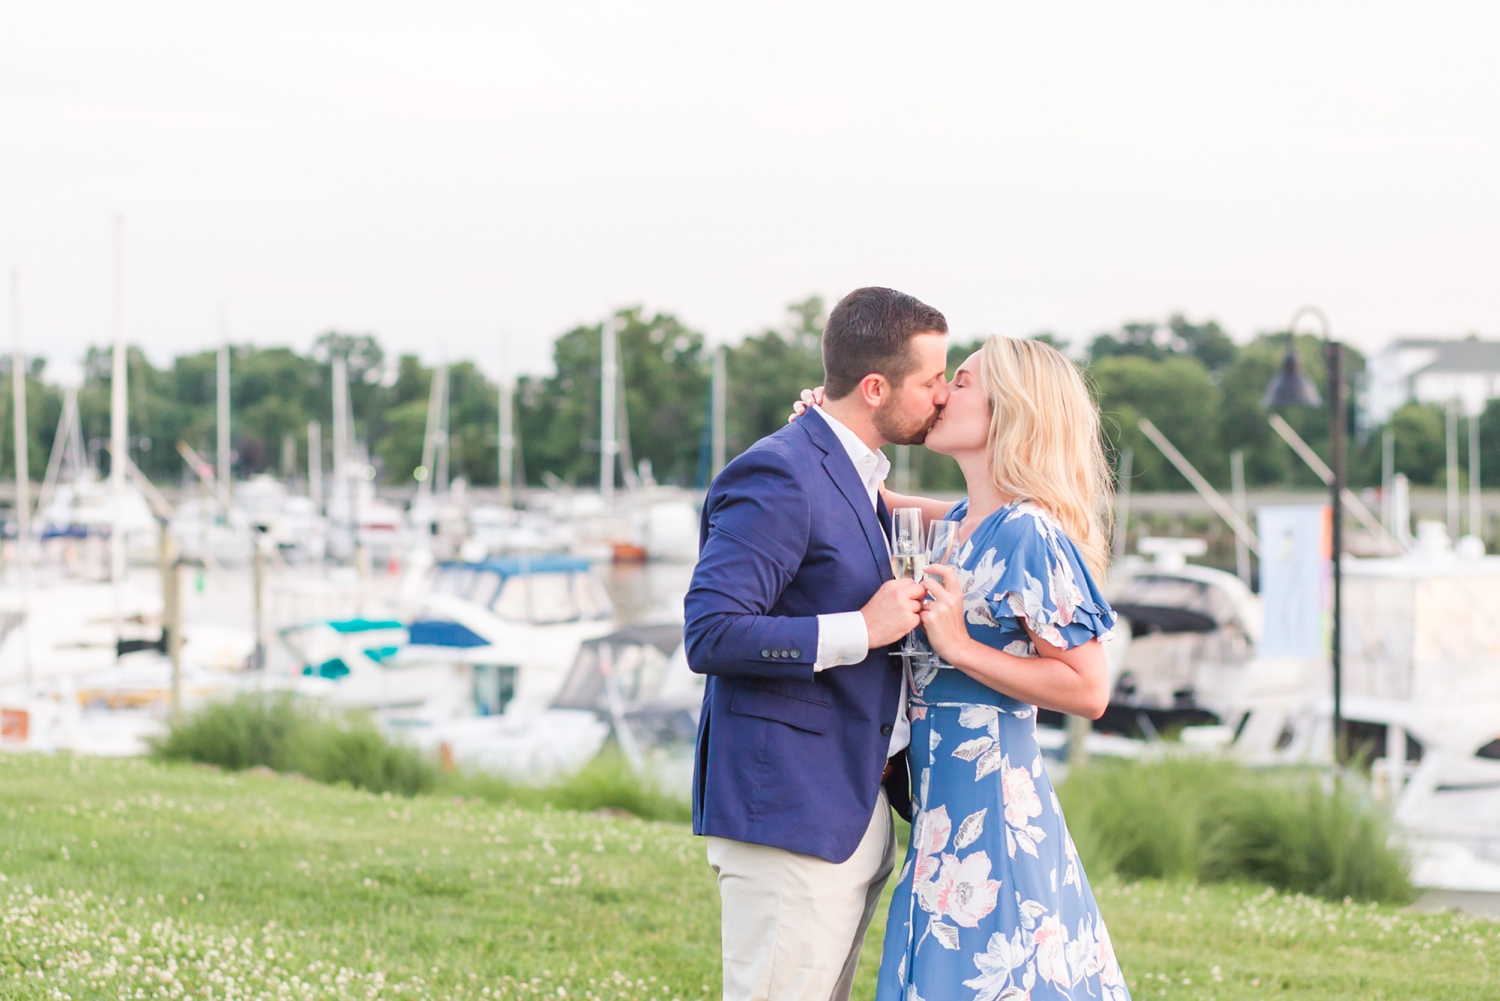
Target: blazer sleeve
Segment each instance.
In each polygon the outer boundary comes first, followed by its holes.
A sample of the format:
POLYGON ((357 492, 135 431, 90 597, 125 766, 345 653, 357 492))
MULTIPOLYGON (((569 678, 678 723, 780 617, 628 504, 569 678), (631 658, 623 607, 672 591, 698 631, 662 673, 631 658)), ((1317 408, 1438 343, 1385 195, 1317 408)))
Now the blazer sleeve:
POLYGON ((684 602, 686 651, 690 669, 703 674, 771 680, 813 680, 818 638, 817 616, 776 616, 768 614, 798 571, 807 550, 810 528, 810 504, 789 457, 762 447, 741 455, 717 477, 705 503, 702 546, 689 591, 684 602))

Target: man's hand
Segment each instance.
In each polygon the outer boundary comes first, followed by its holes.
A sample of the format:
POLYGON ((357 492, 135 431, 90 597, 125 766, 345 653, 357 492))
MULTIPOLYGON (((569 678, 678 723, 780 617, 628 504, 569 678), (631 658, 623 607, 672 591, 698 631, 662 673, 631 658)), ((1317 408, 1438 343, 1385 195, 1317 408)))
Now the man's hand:
POLYGON ((894 579, 885 582, 860 611, 865 621, 870 649, 887 645, 900 639, 917 627, 920 621, 919 614, 927 591, 922 583, 908 579, 894 579))

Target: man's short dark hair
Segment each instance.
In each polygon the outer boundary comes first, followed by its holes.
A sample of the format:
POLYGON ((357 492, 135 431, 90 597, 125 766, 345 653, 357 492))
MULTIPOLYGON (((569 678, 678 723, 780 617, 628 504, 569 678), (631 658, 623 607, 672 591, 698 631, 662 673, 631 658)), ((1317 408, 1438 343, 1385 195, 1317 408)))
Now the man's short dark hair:
POLYGON ((849 293, 833 309, 822 337, 822 356, 825 373, 825 393, 828 399, 840 399, 850 394, 867 375, 877 372, 898 387, 916 366, 916 359, 911 349, 911 339, 920 334, 934 332, 947 335, 947 321, 941 312, 911 296, 889 288, 865 287, 849 293))

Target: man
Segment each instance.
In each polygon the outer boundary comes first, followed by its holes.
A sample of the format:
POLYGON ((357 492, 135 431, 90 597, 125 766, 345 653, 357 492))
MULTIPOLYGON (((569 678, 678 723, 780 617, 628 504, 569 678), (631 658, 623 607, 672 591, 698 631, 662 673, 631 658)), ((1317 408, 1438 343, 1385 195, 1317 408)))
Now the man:
POLYGON ((893 289, 863 288, 849 294, 834 308, 822 339, 826 402, 736 457, 713 482, 704 506, 699 560, 685 604, 687 657, 692 670, 709 675, 698 732, 693 799, 694 832, 708 837, 708 857, 721 891, 724 997, 730 1001, 848 999, 864 935, 895 858, 891 806, 908 816, 911 803, 903 752, 909 737, 900 660, 888 653, 916 625, 924 587, 915 581, 893 579, 885 539, 890 518, 877 491, 890 466, 881 445, 922 443, 946 399, 946 321, 939 311, 893 289))

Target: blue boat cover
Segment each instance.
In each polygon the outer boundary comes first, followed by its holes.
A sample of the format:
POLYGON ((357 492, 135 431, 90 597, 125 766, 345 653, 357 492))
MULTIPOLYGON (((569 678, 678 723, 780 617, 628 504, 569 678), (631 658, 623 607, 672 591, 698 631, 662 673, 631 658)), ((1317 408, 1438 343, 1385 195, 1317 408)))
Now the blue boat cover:
POLYGON ((409 641, 412 645, 424 645, 466 648, 488 645, 488 641, 460 623, 441 620, 417 620, 408 627, 409 641))

